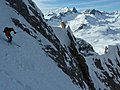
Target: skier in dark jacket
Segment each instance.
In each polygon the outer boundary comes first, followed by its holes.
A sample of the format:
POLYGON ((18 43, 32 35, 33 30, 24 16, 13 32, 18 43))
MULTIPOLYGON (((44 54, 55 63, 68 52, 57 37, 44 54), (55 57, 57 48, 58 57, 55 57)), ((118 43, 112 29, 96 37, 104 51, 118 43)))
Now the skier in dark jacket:
POLYGON ((5 27, 3 32, 5 33, 6 37, 7 37, 9 42, 13 41, 12 40, 12 37, 10 33, 11 31, 15 32, 13 33, 16 34, 15 30, 13 28, 5 27))

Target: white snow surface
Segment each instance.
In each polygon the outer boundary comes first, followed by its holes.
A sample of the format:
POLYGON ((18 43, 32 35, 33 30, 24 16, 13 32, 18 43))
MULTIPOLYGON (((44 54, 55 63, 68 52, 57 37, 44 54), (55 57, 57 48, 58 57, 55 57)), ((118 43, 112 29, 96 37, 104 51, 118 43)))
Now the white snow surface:
MULTIPOLYGON (((0 57, 0 90, 77 90, 81 89, 72 84, 72 83, 68 76, 63 73, 56 65, 46 54, 41 48, 37 41, 19 28, 14 25, 11 19, 12 17, 16 18, 20 20, 29 28, 33 27, 31 26, 30 26, 22 16, 17 14, 14 9, 13 9, 5 4, 6 2, 7 1, 3 0, 0 3, 0 12, 2 12, 0 15, 0 52, 1 50, 0 57), (6 38, 3 32, 4 26, 13 27, 17 33, 15 36, 12 32, 13 39, 13 43, 11 44, 9 44, 6 40, 6 38), (21 47, 16 46, 15 44, 17 44, 21 46, 21 47)), ((43 41, 45 39, 42 35, 39 35, 39 36, 43 41)), ((46 44, 50 44, 46 39, 46 43, 46 44)), ((27 1, 26 4, 28 3, 27 1)))
MULTIPOLYGON (((94 14, 96 15, 92 14, 85 14, 84 12, 80 13, 72 13, 68 14, 68 13, 63 16, 57 16, 58 18, 51 17, 47 18, 48 20, 48 24, 52 25, 53 26, 60 26, 60 24, 61 20, 59 18, 61 18, 62 20, 66 22, 67 25, 69 25, 74 34, 76 38, 81 38, 83 39, 92 45, 95 51, 101 55, 101 54, 105 54, 104 53, 105 46, 112 45, 117 45, 120 41, 120 11, 118 11, 111 13, 103 12, 101 11, 102 14, 101 14, 97 12, 94 14)), ((54 15, 58 15, 58 13, 60 13, 60 9, 59 12, 55 12, 54 11, 54 15)), ((63 9, 61 9, 61 12, 63 12, 63 9)), ((47 14, 45 15, 46 17, 47 15, 47 14)))

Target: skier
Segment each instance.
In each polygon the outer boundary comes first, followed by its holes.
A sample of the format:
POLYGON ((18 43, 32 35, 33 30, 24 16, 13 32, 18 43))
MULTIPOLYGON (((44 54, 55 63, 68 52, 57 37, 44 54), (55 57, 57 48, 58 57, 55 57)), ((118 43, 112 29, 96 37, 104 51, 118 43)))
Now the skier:
POLYGON ((15 32, 13 33, 16 34, 15 30, 13 28, 5 27, 3 32, 4 32, 7 38, 8 38, 8 42, 12 42, 12 37, 10 33, 11 31, 15 32))

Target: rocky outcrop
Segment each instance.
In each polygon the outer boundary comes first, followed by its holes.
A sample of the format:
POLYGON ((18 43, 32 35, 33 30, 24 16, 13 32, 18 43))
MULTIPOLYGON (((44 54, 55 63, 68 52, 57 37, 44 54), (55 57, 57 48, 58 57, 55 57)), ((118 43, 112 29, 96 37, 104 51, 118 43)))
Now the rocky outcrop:
POLYGON ((95 52, 94 51, 93 47, 88 43, 82 39, 78 38, 76 40, 78 45, 78 49, 81 54, 85 56, 94 55, 95 52))

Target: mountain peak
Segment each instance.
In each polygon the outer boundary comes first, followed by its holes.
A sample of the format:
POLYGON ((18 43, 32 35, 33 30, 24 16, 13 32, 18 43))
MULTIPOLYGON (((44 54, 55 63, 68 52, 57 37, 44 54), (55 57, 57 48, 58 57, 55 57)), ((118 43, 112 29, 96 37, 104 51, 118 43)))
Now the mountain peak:
POLYGON ((76 8, 74 6, 73 8, 63 7, 64 8, 60 8, 55 11, 55 13, 69 13, 67 12, 73 13, 77 13, 78 12, 76 8))
POLYGON ((77 10, 74 6, 71 10, 72 12, 77 13, 79 12, 77 10))
POLYGON ((98 10, 94 9, 86 9, 86 10, 82 12, 85 14, 94 14, 95 16, 96 13, 101 14, 103 13, 98 10))
POLYGON ((62 7, 64 8, 59 8, 54 11, 56 13, 64 13, 72 11, 67 7, 62 7))

